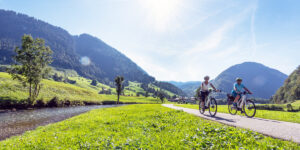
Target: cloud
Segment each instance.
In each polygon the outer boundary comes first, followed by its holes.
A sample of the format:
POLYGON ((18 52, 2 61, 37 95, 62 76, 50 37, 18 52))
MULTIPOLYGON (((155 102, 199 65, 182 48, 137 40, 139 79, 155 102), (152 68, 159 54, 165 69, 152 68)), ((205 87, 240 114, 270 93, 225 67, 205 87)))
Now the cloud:
POLYGON ((241 49, 241 47, 239 43, 237 43, 229 47, 224 50, 218 52, 214 54, 214 58, 216 59, 227 58, 225 57, 229 58, 229 56, 233 56, 231 55, 237 52, 241 49))
MULTIPOLYGON (((250 28, 251 32, 252 46, 252 57, 254 57, 256 53, 257 49, 256 37, 255 30, 255 15, 257 7, 257 4, 253 7, 251 18, 251 30, 250 28)), ((257 1, 255 2, 257 3, 257 1)))
POLYGON ((218 47, 224 38, 224 34, 230 29, 233 27, 234 27, 234 22, 231 22, 231 21, 224 24, 220 27, 217 29, 202 41, 199 42, 195 44, 195 46, 185 51, 185 54, 188 55, 192 55, 196 53, 205 52, 218 47))
POLYGON ((207 52, 215 49, 219 47, 224 39, 227 33, 247 17, 250 10, 252 10, 252 6, 239 13, 237 14, 239 15, 232 17, 234 18, 229 19, 224 23, 212 32, 211 34, 204 38, 205 39, 196 43, 195 43, 193 47, 186 50, 185 51, 185 55, 193 55, 198 54, 203 52, 207 52))

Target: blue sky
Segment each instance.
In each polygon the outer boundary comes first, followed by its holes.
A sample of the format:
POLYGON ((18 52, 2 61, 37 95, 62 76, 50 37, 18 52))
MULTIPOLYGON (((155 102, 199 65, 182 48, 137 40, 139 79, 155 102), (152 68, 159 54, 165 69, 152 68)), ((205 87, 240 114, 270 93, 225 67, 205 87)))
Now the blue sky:
POLYGON ((86 33, 96 36, 125 54, 151 75, 160 80, 173 80, 180 81, 201 80, 205 75, 209 75, 213 78, 230 66, 247 61, 255 61, 289 74, 300 64, 300 1, 280 0, 247 0, 166 0, 0 0, 0 8, 24 13, 65 29, 74 35, 86 33))

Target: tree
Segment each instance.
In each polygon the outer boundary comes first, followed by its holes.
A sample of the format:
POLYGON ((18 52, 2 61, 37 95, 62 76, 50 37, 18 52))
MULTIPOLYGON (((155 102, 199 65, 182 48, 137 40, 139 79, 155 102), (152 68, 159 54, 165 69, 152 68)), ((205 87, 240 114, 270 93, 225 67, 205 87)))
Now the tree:
POLYGON ((45 46, 45 44, 44 40, 39 38, 34 39, 30 36, 32 35, 27 35, 25 34, 22 38, 22 44, 21 49, 18 47, 15 48, 16 56, 13 57, 15 64, 12 64, 12 66, 9 72, 12 76, 13 79, 16 79, 20 81, 24 86, 25 88, 28 84, 29 96, 28 100, 29 104, 33 104, 37 98, 39 94, 41 88, 41 84, 40 83, 43 77, 44 78, 45 78, 49 75, 50 69, 48 66, 52 61, 52 50, 47 46, 45 46))
POLYGON ((62 76, 58 76, 58 75, 59 74, 55 73, 52 78, 53 78, 54 82, 55 81, 61 82, 63 79, 63 77, 62 76))
POLYGON ((147 91, 146 90, 145 97, 149 97, 149 92, 147 91))
POLYGON ((165 95, 165 93, 161 91, 158 92, 158 98, 162 101, 160 102, 164 103, 165 95))
POLYGON ((122 76, 118 76, 115 78, 115 82, 117 95, 118 99, 117 97, 117 104, 119 104, 120 93, 121 95, 122 92, 122 88, 123 90, 122 86, 122 82, 123 84, 124 78, 122 76))
POLYGON ((200 97, 200 93, 201 87, 197 88, 197 90, 195 92, 195 97, 198 98, 200 97))
POLYGON ((96 86, 97 86, 98 82, 97 84, 97 80, 93 79, 91 83, 91 85, 96 86))

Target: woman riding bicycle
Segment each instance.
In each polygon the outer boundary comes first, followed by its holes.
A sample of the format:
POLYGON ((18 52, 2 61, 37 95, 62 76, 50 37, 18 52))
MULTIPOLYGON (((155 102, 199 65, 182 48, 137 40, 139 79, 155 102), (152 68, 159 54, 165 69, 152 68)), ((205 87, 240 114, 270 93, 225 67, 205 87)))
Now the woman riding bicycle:
POLYGON ((200 97, 201 101, 201 105, 202 109, 205 109, 205 100, 206 98, 209 94, 209 86, 212 87, 215 91, 219 91, 213 86, 213 84, 209 82, 209 76, 205 76, 204 78, 204 82, 201 83, 200 97))
POLYGON ((243 89, 249 93, 250 94, 252 94, 252 92, 245 87, 242 83, 242 79, 240 78, 236 78, 236 83, 234 83, 232 93, 231 93, 233 97, 235 97, 233 104, 234 107, 237 108, 237 102, 241 97, 241 96, 243 89))

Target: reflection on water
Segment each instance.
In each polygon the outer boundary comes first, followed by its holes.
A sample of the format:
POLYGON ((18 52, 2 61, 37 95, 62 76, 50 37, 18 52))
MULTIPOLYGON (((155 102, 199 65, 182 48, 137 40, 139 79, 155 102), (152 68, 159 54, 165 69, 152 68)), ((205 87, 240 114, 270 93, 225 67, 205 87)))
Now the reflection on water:
POLYGON ((25 131, 34 129, 39 126, 46 125, 50 123, 57 122, 71 117, 88 111, 94 109, 101 108, 114 107, 118 105, 96 105, 94 106, 81 106, 75 107, 53 108, 47 108, 32 110, 24 110, 15 112, 1 113, 0 114, 0 140, 2 140, 11 136, 23 133, 25 131))

